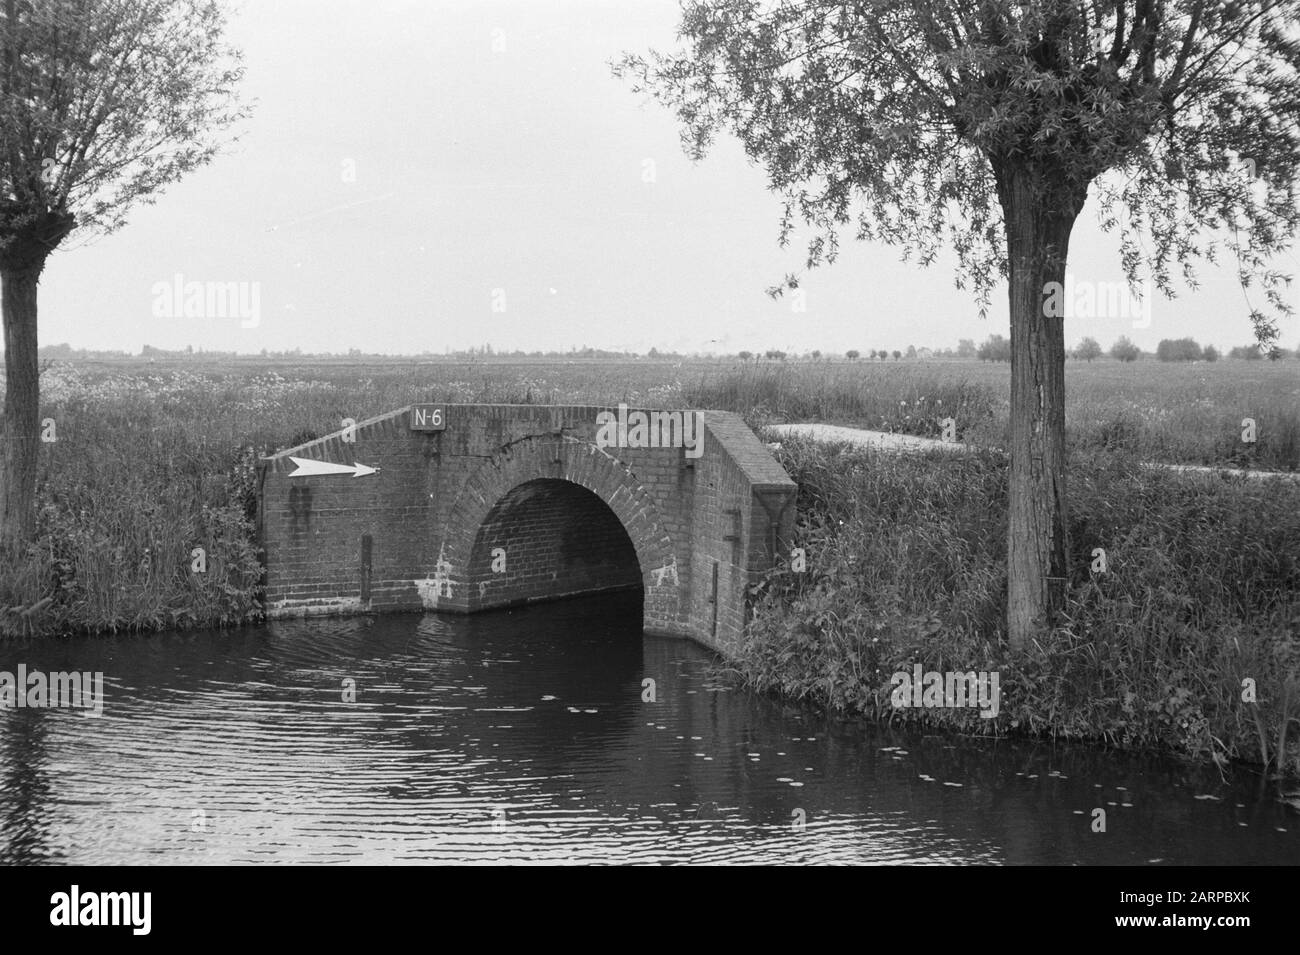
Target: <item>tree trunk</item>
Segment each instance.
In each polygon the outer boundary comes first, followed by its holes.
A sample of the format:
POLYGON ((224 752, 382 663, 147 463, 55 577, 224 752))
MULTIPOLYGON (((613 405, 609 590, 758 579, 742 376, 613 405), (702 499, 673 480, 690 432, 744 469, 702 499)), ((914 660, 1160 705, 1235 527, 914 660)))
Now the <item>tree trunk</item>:
POLYGON ((47 257, 74 228, 76 221, 72 213, 30 208, 22 203, 0 200, 0 309, 3 313, 6 376, 5 397, 0 443, 4 444, 0 464, 0 552, 17 552, 35 536, 35 489, 40 436, 38 367, 37 288, 47 257))
POLYGON ((35 490, 39 444, 39 406, 37 320, 37 290, 40 267, 15 270, 0 270, 0 297, 2 301, 6 377, 3 419, 3 459, 0 471, 0 547, 14 552, 33 538, 35 530, 35 490))
POLYGON ((1008 546, 1008 638, 1013 649, 1023 649, 1052 623, 1064 603, 1068 573, 1064 436, 1064 316, 1048 316, 1044 304, 1047 283, 1064 282, 1069 236, 1086 194, 1045 185, 1041 177, 1018 165, 1003 165, 996 174, 1006 228, 1010 271, 1009 290, 1011 345, 1011 427, 1008 546))

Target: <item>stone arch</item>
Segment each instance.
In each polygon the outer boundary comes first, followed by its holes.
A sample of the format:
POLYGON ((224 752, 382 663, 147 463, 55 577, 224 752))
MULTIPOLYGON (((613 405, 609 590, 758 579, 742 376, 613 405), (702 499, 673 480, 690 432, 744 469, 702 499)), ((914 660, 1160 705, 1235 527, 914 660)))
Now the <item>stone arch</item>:
POLYGON ((513 442, 477 467, 463 485, 451 509, 451 514, 433 554, 432 601, 426 587, 425 606, 468 612, 487 606, 472 573, 475 546, 481 529, 501 502, 524 486, 538 482, 565 482, 586 489, 603 503, 620 523, 635 553, 643 596, 643 619, 646 630, 675 633, 686 604, 683 593, 688 576, 684 568, 678 568, 677 550, 654 500, 627 465, 593 443, 564 435, 530 436, 513 442))
POLYGON ((470 612, 532 601, 615 591, 644 591, 637 551, 620 519, 598 495, 582 485, 558 478, 542 477, 519 483, 496 502, 479 526, 466 571, 470 612))

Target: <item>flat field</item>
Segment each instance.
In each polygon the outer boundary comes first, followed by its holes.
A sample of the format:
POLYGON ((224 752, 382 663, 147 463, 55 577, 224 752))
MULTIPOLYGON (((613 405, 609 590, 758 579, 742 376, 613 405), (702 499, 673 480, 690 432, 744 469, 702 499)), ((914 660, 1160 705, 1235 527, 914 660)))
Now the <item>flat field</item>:
MULTIPOLYGON (((43 402, 56 420, 94 405, 120 428, 199 428, 211 441, 285 448, 303 434, 321 435, 338 429, 343 418, 363 419, 417 401, 628 404, 636 406, 714 408, 742 412, 751 422, 814 421, 937 437, 947 416, 955 418, 960 438, 979 444, 1005 445, 1009 407, 1008 365, 973 361, 844 361, 626 360, 450 361, 310 359, 295 362, 255 359, 216 362, 199 359, 61 362, 48 367, 42 377, 43 402)), ((1225 360, 1213 363, 1114 362, 1067 363, 1067 434, 1072 447, 1131 453, 1147 461, 1300 470, 1300 360, 1272 361, 1225 360)))

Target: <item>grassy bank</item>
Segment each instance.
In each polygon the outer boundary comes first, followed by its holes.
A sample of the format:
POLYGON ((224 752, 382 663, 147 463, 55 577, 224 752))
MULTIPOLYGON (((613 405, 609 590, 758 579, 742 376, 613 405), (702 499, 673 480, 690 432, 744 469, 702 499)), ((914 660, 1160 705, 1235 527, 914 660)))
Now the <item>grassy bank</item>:
POLYGON ((935 724, 978 735, 1036 734, 1176 752, 1198 759, 1242 760, 1300 771, 1300 490, 1291 483, 1191 478, 1139 469, 1129 455, 1074 455, 1068 474, 1072 575, 1065 623, 1024 654, 1010 654, 1002 641, 1005 592, 1006 460, 996 452, 962 457, 895 456, 786 438, 778 454, 800 486, 798 544, 807 552, 807 571, 775 570, 755 594, 754 620, 734 670, 749 685, 844 712, 886 720, 935 724), (1002 704, 997 719, 983 719, 975 709, 894 708, 891 675, 920 663, 925 671, 999 671, 1002 704), (1253 680, 1256 703, 1243 702, 1244 680, 1253 680), (1093 572, 1098 547, 1106 551, 1106 572, 1093 572))

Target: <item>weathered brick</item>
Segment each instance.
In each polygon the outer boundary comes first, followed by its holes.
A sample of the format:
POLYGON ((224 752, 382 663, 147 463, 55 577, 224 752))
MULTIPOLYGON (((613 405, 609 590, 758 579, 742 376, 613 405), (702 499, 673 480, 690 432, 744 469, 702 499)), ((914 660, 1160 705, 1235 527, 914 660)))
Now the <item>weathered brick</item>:
POLYGON ((447 430, 435 433, 411 432, 406 408, 356 424, 353 442, 343 442, 341 432, 262 460, 259 529, 267 557, 267 603, 270 616, 431 609, 464 612, 574 594, 642 586, 646 629, 689 636, 724 652, 742 633, 746 583, 780 556, 793 528, 794 484, 739 417, 725 412, 702 411, 704 454, 692 460, 679 448, 602 448, 595 445, 597 414, 618 409, 580 406, 445 405, 447 430), (382 469, 369 476, 326 475, 292 478, 291 456, 351 465, 355 461, 382 469), (361 601, 361 535, 371 536, 369 601, 361 601), (492 551, 505 548, 506 571, 493 573, 492 551))

